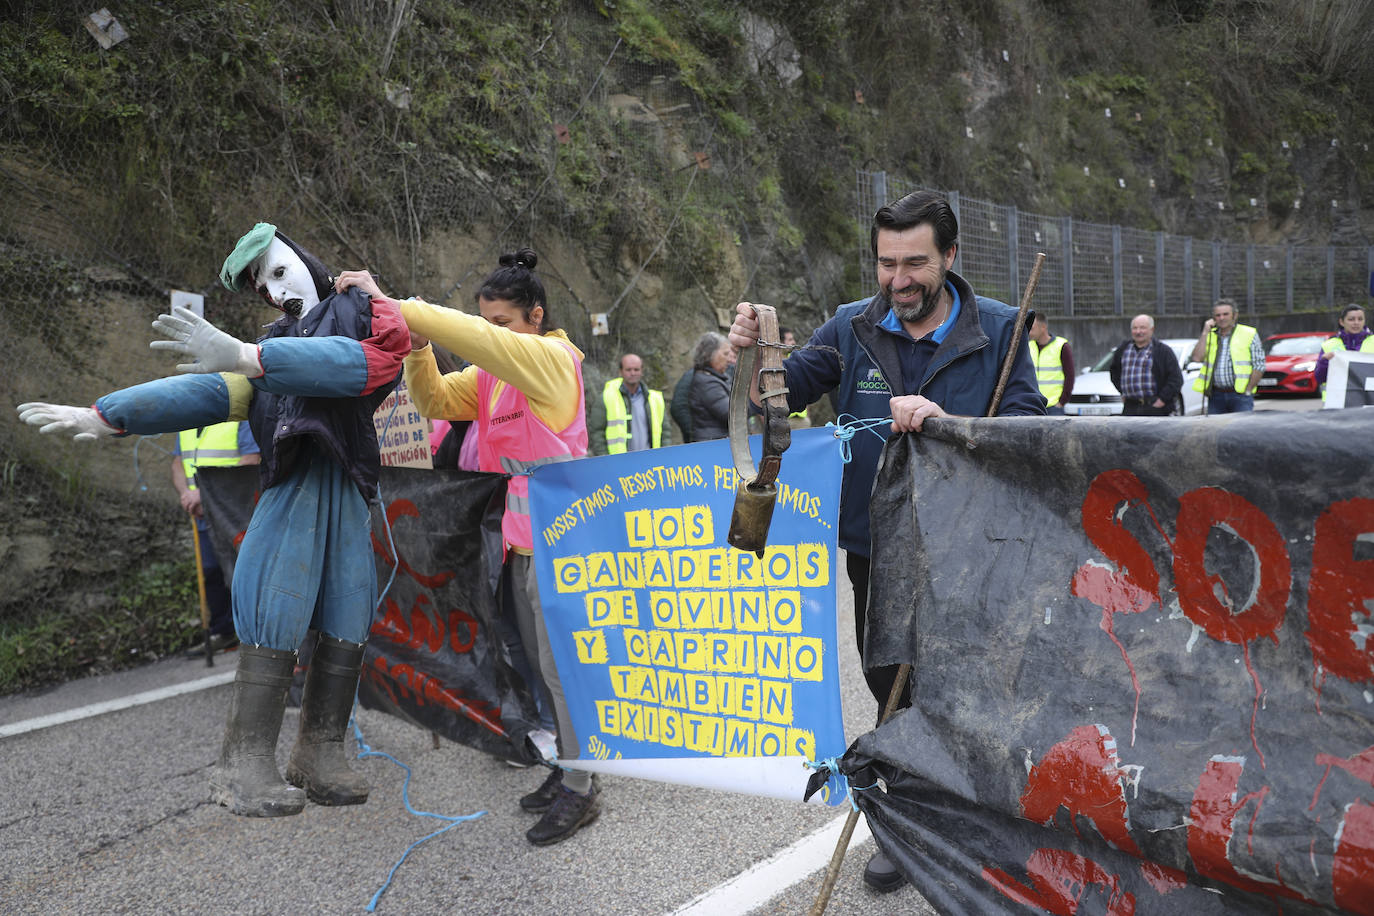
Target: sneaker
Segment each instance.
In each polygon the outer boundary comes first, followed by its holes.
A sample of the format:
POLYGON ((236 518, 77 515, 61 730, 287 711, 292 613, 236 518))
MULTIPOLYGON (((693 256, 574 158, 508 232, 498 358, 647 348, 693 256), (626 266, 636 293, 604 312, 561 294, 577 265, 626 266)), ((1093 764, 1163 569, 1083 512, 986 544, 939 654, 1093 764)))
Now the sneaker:
MULTIPOLYGON (((216 653, 228 650, 238 646, 239 638, 232 632, 227 634, 214 634, 210 636, 209 643, 211 651, 216 653)), ((189 658, 205 657, 206 642, 202 640, 188 648, 184 653, 184 657, 189 658)))
POLYGON ((526 832, 527 839, 534 845, 543 846, 554 844, 570 837, 581 828, 593 822, 600 814, 599 793, 594 783, 588 795, 579 794, 560 786, 558 795, 553 804, 537 824, 526 832))
POLYGON ((554 767, 544 781, 536 790, 521 797, 519 803, 521 808, 530 812, 539 813, 548 810, 554 803, 562 788, 563 772, 561 768, 554 767))
POLYGON ((880 893, 888 893, 898 890, 907 883, 904 875, 898 870, 893 862, 881 851, 876 851, 870 858, 865 868, 863 875, 864 882, 871 888, 880 893))

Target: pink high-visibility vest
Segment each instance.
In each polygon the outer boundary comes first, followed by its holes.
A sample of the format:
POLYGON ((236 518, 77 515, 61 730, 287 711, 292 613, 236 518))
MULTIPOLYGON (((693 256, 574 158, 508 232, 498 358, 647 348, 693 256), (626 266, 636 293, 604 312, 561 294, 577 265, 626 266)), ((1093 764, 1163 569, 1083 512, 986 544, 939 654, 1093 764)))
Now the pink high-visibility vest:
POLYGON ((586 456, 588 440, 585 419, 584 389, 579 360, 573 346, 559 341, 573 356, 577 369, 577 408, 572 422, 562 431, 553 431, 536 417, 523 393, 479 368, 477 385, 478 401, 478 470, 511 474, 502 524, 503 537, 507 545, 532 550, 532 538, 528 493, 528 471, 540 465, 586 456))

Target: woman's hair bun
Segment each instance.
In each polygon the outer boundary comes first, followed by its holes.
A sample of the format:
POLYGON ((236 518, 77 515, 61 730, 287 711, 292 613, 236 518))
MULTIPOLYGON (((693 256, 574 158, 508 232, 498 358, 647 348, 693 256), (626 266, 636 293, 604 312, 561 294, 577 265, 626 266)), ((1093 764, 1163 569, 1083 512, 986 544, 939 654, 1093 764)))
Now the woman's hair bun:
POLYGON ((535 269, 538 259, 536 252, 529 248, 523 248, 513 253, 505 253, 500 256, 499 263, 501 267, 514 267, 519 266, 531 271, 535 269))

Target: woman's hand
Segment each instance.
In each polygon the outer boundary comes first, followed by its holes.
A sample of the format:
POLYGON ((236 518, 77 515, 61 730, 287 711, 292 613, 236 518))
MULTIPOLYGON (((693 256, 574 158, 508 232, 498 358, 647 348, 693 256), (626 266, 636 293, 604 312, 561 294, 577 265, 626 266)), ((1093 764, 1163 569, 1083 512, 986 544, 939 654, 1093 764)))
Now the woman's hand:
POLYGON ((355 286, 372 297, 389 298, 383 293, 370 272, 363 270, 347 270, 340 273, 335 282, 335 291, 342 292, 351 287, 355 286))

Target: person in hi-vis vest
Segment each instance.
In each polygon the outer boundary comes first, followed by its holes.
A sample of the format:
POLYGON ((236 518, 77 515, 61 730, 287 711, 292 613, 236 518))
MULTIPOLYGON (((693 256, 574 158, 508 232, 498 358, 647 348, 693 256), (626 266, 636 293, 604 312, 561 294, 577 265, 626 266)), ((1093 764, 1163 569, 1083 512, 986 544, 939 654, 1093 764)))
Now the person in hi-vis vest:
POLYGON ((1346 350, 1367 353, 1374 353, 1374 333, 1366 325, 1366 313, 1362 306, 1352 303, 1342 309, 1338 323, 1338 332, 1326 340, 1322 347, 1322 351, 1314 368, 1314 375, 1324 397, 1330 358, 1334 353, 1346 350))
POLYGON ((607 380, 600 397, 590 398, 588 424, 589 450, 592 455, 617 454, 673 445, 671 425, 662 392, 649 389, 643 383, 643 361, 637 354, 626 353, 619 360, 619 376, 607 380))
POLYGON ((1204 322, 1202 332, 1192 352, 1191 360, 1202 362, 1202 370, 1194 382, 1194 388, 1207 397, 1206 415, 1254 411, 1253 395, 1264 373, 1265 357, 1262 344, 1254 327, 1238 324, 1235 301, 1223 297, 1214 304, 1211 318, 1204 322))
POLYGON ((1033 318, 1029 334, 1029 352, 1036 371, 1038 388, 1048 404, 1046 413, 1050 415, 1064 415, 1064 404, 1068 402, 1073 388, 1075 369, 1070 346, 1065 338, 1052 336, 1049 331, 1047 318, 1043 314, 1035 313, 1033 318))
MULTIPOLYGON (((260 464, 261 456, 247 421, 231 421, 185 430, 179 433, 171 466, 172 482, 178 494, 181 508, 195 519, 208 610, 211 647, 216 650, 228 648, 238 643, 234 628, 230 590, 212 546, 196 480, 196 471, 198 467, 253 465, 260 464)), ((199 656, 205 649, 197 644, 186 654, 199 656)))

